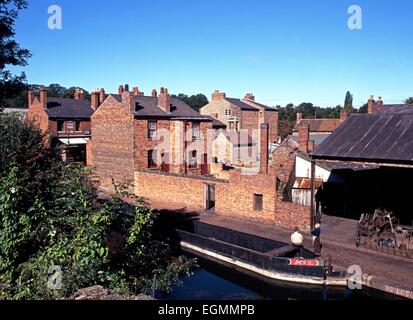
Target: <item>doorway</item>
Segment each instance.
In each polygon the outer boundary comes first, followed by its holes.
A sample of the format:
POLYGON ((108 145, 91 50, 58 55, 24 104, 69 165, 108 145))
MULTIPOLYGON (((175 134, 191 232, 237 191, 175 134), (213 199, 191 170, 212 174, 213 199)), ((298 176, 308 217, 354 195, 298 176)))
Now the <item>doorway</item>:
POLYGON ((215 185, 209 184, 205 184, 205 203, 206 201, 205 209, 208 211, 212 211, 215 207, 215 185))

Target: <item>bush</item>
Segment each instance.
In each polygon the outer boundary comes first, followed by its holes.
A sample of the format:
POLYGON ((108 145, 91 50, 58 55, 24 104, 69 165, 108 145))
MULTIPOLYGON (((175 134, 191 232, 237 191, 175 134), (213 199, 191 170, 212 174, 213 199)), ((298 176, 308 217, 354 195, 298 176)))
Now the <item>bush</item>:
POLYGON ((99 199, 96 187, 90 178, 91 174, 87 168, 80 165, 64 165, 42 144, 43 138, 36 127, 28 122, 22 122, 13 116, 0 115, 0 130, 6 130, 4 137, 14 137, 18 143, 1 140, 1 147, 7 146, 1 158, 0 185, 0 295, 9 299, 54 299, 68 297, 81 288, 99 284, 121 294, 132 295, 150 292, 154 289, 168 291, 173 283, 179 283, 180 274, 189 274, 196 261, 183 258, 172 259, 168 245, 155 239, 152 234, 152 226, 156 217, 143 200, 128 193, 128 184, 114 182, 116 193, 108 199, 99 199), (28 137, 26 146, 24 137, 28 137))

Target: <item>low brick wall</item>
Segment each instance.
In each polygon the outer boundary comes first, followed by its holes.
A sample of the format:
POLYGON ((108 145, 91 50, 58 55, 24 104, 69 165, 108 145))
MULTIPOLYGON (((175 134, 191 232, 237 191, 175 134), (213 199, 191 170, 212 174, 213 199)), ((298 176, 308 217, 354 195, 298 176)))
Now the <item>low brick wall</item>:
POLYGON ((309 207, 303 206, 293 203, 281 201, 278 201, 276 205, 276 225, 289 229, 294 229, 294 227, 298 227, 302 230, 309 231, 311 227, 310 224, 311 215, 311 211, 309 207))
POLYGON ((200 176, 193 177, 175 174, 143 170, 135 171, 135 194, 147 199, 155 209, 182 209, 189 211, 201 212, 205 210, 205 184, 211 184, 215 186, 215 214, 269 224, 276 225, 291 229, 297 226, 303 230, 308 230, 310 226, 310 211, 308 207, 304 207, 296 204, 279 201, 276 194, 274 178, 268 174, 259 174, 251 176, 241 174, 238 170, 231 171, 229 180, 223 180, 200 176), (254 194, 263 194, 263 211, 254 211, 254 194))

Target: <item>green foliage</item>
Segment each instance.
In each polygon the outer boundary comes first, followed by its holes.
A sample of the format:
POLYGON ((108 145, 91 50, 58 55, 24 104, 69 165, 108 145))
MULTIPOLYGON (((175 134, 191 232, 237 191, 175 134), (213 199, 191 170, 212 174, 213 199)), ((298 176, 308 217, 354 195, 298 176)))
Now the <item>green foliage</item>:
POLYGON ((344 108, 348 109, 352 109, 353 107, 353 96, 350 92, 349 90, 346 94, 344 105, 344 108))
POLYGON ((27 0, 2 0, 0 3, 0 82, 0 109, 10 106, 11 101, 9 101, 20 94, 26 84, 26 78, 24 72, 19 76, 14 76, 7 68, 8 65, 15 66, 24 66, 27 64, 27 60, 31 55, 29 51, 20 47, 20 45, 13 39, 15 35, 14 26, 19 10, 25 9, 27 6, 27 0))
POLYGON ((174 97, 178 98, 193 108, 194 110, 198 111, 204 106, 208 104, 209 102, 207 98, 204 94, 198 94, 190 96, 180 93, 178 96, 174 95, 171 96, 174 97))
POLYGON ((128 184, 114 182, 116 193, 104 200, 99 197, 88 168, 78 165, 65 165, 54 158, 50 151, 42 146, 42 136, 30 122, 18 122, 15 116, 0 114, 0 130, 9 138, 16 136, 16 143, 1 140, 3 150, 0 171, 0 297, 11 299, 53 299, 71 296, 79 288, 100 284, 116 292, 128 295, 151 291, 151 287, 168 292, 172 284, 179 283, 180 274, 189 274, 194 261, 182 258, 171 260, 169 246, 153 237, 152 230, 155 216, 143 199, 138 198, 128 192, 128 184), (53 289, 47 284, 50 279, 49 268, 57 265, 62 270, 62 287, 58 290, 53 289), (24 145, 23 137, 27 137, 28 145, 24 145))
POLYGON ((410 97, 404 101, 406 102, 404 103, 409 104, 413 104, 413 97, 410 97))

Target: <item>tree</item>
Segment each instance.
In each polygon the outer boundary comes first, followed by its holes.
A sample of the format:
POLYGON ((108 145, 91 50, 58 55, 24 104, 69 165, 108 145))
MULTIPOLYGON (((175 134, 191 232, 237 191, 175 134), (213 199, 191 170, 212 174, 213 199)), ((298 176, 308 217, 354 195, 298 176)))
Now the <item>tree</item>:
POLYGON ((410 97, 404 101, 406 102, 404 103, 409 104, 413 104, 413 97, 410 97))
POLYGON ((8 106, 10 102, 9 100, 19 94, 26 84, 26 77, 24 73, 18 76, 13 75, 7 68, 7 66, 23 66, 27 65, 27 61, 31 54, 27 49, 21 48, 19 44, 13 39, 15 35, 14 26, 19 11, 27 8, 27 0, 2 0, 0 3, 0 109, 8 106))
POLYGON ((368 105, 366 102, 364 105, 359 108, 358 112, 361 113, 368 113, 368 105))
POLYGON ((347 91, 344 104, 344 108, 349 109, 347 110, 352 110, 353 108, 353 95, 349 92, 351 91, 347 91))
POLYGON ((209 102, 206 96, 205 95, 200 93, 196 95, 189 96, 185 94, 181 93, 177 94, 179 95, 173 95, 171 96, 181 100, 190 106, 195 110, 198 111, 204 106, 208 104, 209 102))
POLYGON ((128 193, 128 183, 114 182, 116 193, 106 200, 100 199, 88 168, 78 165, 66 165, 59 161, 43 143, 44 138, 35 124, 28 121, 22 121, 17 115, 0 113, 0 131, 5 138, 0 140, 1 148, 0 161, 0 297, 10 299, 51 299, 69 297, 80 288, 100 284, 115 292, 126 295, 150 292, 152 288, 164 291, 170 290, 171 285, 179 282, 179 274, 189 275, 195 262, 184 257, 172 259, 168 245, 154 238, 152 230, 156 217, 145 201, 128 193), (54 290, 49 284, 49 270, 53 265, 62 271, 61 290, 54 290))

